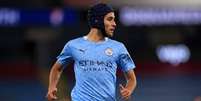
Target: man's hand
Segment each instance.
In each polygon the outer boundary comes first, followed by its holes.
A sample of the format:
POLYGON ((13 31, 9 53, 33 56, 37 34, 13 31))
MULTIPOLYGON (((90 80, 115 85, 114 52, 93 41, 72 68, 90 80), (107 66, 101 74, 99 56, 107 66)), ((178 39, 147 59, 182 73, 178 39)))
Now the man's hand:
POLYGON ((57 99, 56 92, 57 92, 57 88, 52 88, 54 89, 49 89, 47 95, 46 96, 48 100, 48 101, 52 101, 57 99))
POLYGON ((128 89, 121 84, 119 85, 120 89, 120 93, 122 97, 124 100, 128 100, 130 97, 132 93, 132 91, 128 89))

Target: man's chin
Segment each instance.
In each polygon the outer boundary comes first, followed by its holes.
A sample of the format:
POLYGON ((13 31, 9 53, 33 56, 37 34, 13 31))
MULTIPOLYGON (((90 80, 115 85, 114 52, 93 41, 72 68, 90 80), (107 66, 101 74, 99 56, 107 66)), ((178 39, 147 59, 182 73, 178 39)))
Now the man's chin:
POLYGON ((113 33, 107 33, 107 37, 113 37, 113 33))

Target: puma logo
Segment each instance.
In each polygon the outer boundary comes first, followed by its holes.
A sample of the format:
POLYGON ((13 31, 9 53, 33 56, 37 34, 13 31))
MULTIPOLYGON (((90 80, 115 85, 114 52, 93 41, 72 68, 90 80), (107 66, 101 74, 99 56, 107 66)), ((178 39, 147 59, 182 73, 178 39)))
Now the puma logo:
POLYGON ((77 49, 83 53, 85 53, 85 49, 77 49))

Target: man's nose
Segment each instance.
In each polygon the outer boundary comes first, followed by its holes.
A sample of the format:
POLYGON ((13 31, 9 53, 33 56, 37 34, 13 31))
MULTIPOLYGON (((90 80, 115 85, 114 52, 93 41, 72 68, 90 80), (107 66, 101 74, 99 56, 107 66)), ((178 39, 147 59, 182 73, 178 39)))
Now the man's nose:
POLYGON ((112 24, 113 27, 116 27, 116 23, 115 20, 112 24))

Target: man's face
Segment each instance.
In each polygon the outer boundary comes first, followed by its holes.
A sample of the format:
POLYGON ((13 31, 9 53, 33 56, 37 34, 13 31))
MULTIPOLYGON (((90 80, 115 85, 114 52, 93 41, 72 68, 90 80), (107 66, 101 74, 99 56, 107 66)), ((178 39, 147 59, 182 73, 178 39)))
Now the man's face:
POLYGON ((112 37, 116 26, 115 17, 114 12, 112 12, 108 13, 106 16, 105 14, 104 21, 105 31, 107 35, 107 36, 112 37))

